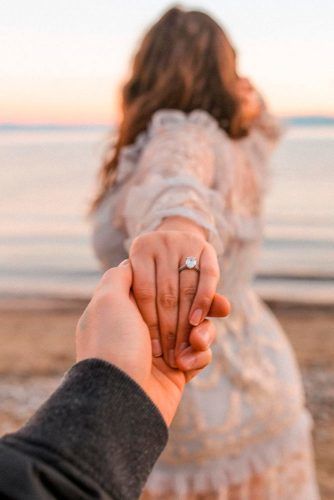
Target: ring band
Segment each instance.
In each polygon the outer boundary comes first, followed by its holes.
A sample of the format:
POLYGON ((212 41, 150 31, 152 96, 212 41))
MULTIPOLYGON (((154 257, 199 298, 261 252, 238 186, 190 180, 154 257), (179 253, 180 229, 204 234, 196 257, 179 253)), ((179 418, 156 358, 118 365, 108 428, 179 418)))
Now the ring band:
POLYGON ((184 264, 179 267, 178 271, 180 272, 187 269, 190 270, 196 270, 197 272, 201 272, 200 271, 198 264, 197 258, 192 256, 187 256, 189 257, 186 257, 184 264))

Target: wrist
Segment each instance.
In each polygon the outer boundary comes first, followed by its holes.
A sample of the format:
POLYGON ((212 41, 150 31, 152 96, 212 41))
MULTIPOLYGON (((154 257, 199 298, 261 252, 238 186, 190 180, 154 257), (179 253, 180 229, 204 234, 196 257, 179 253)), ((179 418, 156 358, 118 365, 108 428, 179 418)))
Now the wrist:
POLYGON ((154 375, 155 371, 154 367, 152 371, 152 376, 146 383, 140 386, 159 411, 168 427, 170 426, 179 405, 186 380, 185 374, 181 371, 178 375, 178 383, 173 382, 168 376, 163 379, 159 373, 157 377, 154 375))
POLYGON ((193 221, 189 219, 179 216, 174 216, 163 219, 162 223, 158 226, 157 231, 176 231, 189 232, 195 234, 202 237, 203 239, 207 240, 208 235, 206 229, 200 226, 193 221))

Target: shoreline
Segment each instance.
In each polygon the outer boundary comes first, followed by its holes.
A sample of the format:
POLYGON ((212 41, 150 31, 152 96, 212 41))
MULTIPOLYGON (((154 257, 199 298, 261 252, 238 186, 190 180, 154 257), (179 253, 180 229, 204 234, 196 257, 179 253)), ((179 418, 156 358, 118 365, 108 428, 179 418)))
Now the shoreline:
MULTIPOLYGON (((10 311, 19 309, 24 311, 31 310, 47 310, 60 311, 79 310, 86 307, 90 299, 89 297, 74 297, 76 296, 63 297, 52 295, 41 295, 16 295, 0 296, 0 313, 3 311, 10 311)), ((316 301, 312 302, 298 299, 292 297, 291 299, 287 298, 283 299, 279 298, 262 298, 263 302, 274 310, 297 310, 304 309, 311 310, 315 312, 320 311, 333 311, 334 305, 334 301, 316 301)))

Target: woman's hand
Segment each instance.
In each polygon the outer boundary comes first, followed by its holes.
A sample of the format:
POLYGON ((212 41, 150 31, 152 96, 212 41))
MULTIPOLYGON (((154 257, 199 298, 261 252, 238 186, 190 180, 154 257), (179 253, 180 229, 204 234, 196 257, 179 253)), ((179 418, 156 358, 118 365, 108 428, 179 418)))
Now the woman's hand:
MULTIPOLYGON (((171 367, 179 367, 179 354, 189 347, 189 336, 191 327, 199 325, 208 315, 215 294, 219 276, 219 268, 214 248, 206 241, 202 229, 195 232, 188 230, 165 230, 168 224, 160 226, 159 230, 139 236, 134 241, 130 250, 130 258, 134 274, 133 289, 135 299, 141 313, 150 330, 153 354, 156 357, 163 355, 164 359, 171 367), (188 256, 196 257, 200 270, 186 270, 179 272, 178 270, 188 256)), ((228 314, 228 303, 225 299, 221 316, 228 314)))
POLYGON ((242 77, 238 79, 237 84, 236 93, 238 98, 241 102, 241 109, 243 122, 246 127, 259 117, 262 109, 262 104, 257 91, 248 78, 242 77))
MULTIPOLYGON (((115 365, 121 369, 139 384, 159 409, 167 424, 171 423, 181 397, 185 382, 189 380, 211 361, 210 347, 215 337, 215 330, 213 324, 206 319, 200 326, 192 328, 189 340, 190 345, 179 358, 180 367, 183 371, 170 368, 162 358, 152 358, 152 351, 149 330, 140 313, 131 293, 132 279, 132 272, 130 262, 126 261, 117 268, 111 269, 105 273, 90 302, 78 323, 76 334, 76 341, 77 361, 92 358, 100 358, 115 365)), ((219 303, 218 299, 215 306, 218 313, 219 303)))

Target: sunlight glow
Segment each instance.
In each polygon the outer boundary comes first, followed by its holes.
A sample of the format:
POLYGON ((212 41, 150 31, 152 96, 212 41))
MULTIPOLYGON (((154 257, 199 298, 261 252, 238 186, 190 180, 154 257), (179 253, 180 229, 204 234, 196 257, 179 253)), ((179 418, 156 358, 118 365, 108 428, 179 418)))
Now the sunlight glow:
MULTIPOLYGON (((119 109, 118 88, 127 71, 132 54, 143 31, 169 6, 171 2, 150 0, 128 1, 126 5, 106 0, 95 3, 82 0, 79 8, 76 0, 60 0, 55 4, 46 3, 41 0, 32 0, 23 7, 20 0, 5 0, 2 15, 3 28, 0 37, 0 55, 2 63, 2 73, 0 98, 1 122, 24 122, 107 123, 117 119, 119 109)), ((279 6, 275 0, 261 0, 252 6, 251 12, 246 9, 246 3, 240 0, 234 2, 228 1, 223 5, 219 0, 203 0, 194 7, 204 10, 211 14, 226 27, 238 51, 241 71, 252 79, 264 94, 275 112, 282 115, 293 114, 313 114, 334 115, 334 100, 332 94, 334 83, 334 70, 331 61, 334 38, 331 21, 334 17, 334 4, 328 0, 320 0, 321 8, 315 9, 312 0, 297 0, 293 5, 286 0, 281 0, 279 6)), ((193 6, 192 2, 184 1, 184 5, 193 6)))

